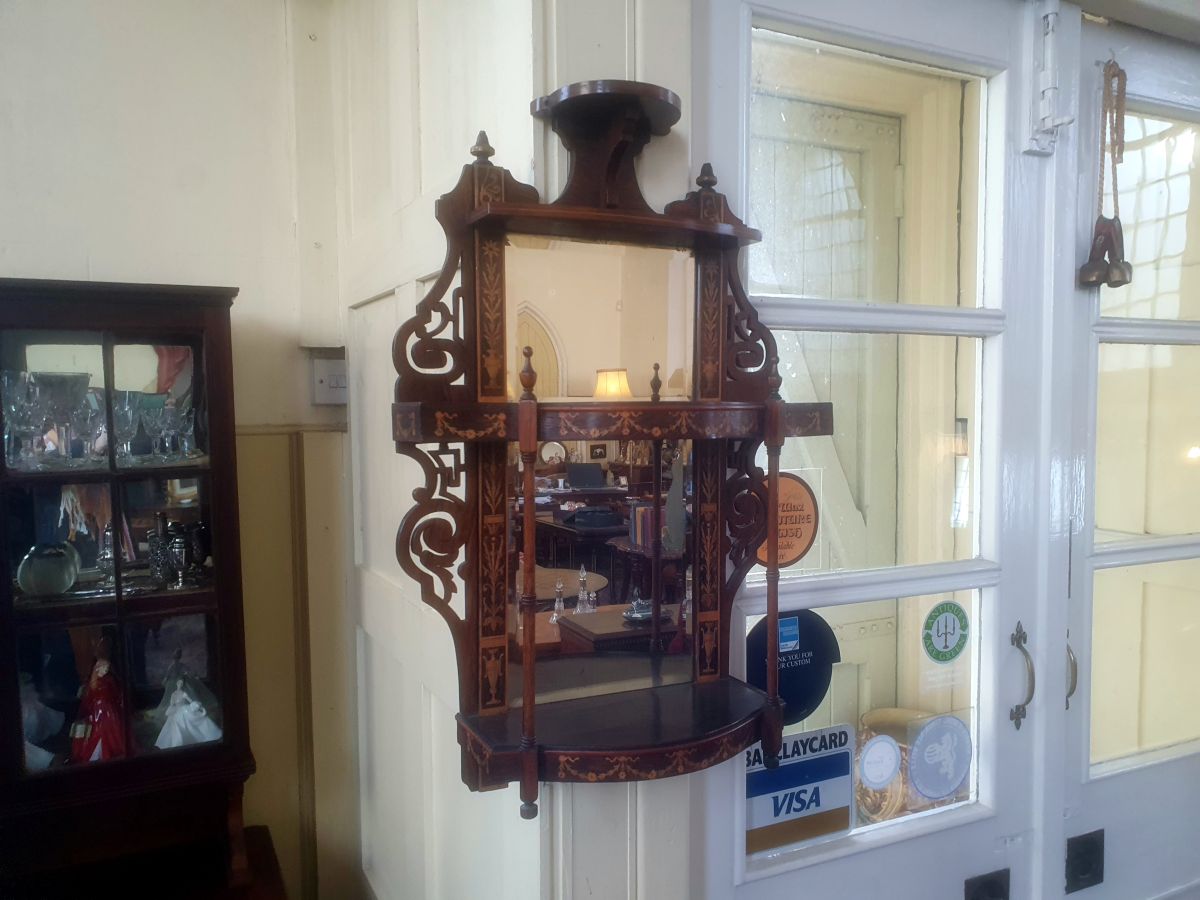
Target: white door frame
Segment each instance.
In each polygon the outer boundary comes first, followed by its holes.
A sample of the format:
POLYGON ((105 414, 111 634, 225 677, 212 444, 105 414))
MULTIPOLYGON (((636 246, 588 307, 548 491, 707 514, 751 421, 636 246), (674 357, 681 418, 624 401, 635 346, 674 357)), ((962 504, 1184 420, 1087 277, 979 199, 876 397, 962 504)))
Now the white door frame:
POLYGON ((1062 220, 1070 217, 1075 260, 1064 259, 1056 280, 1064 286, 1062 315, 1070 320, 1074 339, 1067 351, 1074 360, 1069 402, 1077 415, 1063 426, 1063 470, 1075 473, 1068 481, 1074 492, 1074 536, 1071 543, 1069 623, 1072 647, 1078 659, 1079 684, 1067 714, 1066 793, 1066 837, 1105 828, 1105 882, 1087 892, 1096 898, 1175 897, 1200 887, 1200 859, 1180 848, 1195 845, 1197 805, 1200 801, 1200 746, 1195 742, 1092 768, 1090 761, 1092 586, 1096 570, 1137 564, 1200 558, 1200 535, 1188 535, 1094 544, 1098 359, 1100 342, 1200 346, 1200 323, 1100 317, 1100 291, 1076 288, 1073 268, 1087 253, 1095 217, 1101 65, 1113 55, 1128 73, 1127 108, 1200 122, 1200 49, 1143 32, 1116 26, 1103 27, 1087 23, 1083 29, 1076 69, 1080 96, 1077 190, 1064 189, 1062 220))
MULTIPOLYGON (((1065 737, 1061 705, 1066 682, 1062 653, 1065 616, 1048 602, 1051 566, 1067 540, 1065 532, 1055 541, 1051 435, 1053 335, 1052 281, 1047 275, 1061 236, 1046 225, 1063 157, 1024 155, 1035 79, 1031 55, 1041 35, 1039 7, 1016 0, 970 0, 938 6, 938 30, 930 28, 929 6, 912 0, 890 4, 848 0, 814 14, 812 5, 795 0, 777 0, 772 6, 725 0, 698 0, 694 10, 694 96, 693 169, 710 160, 735 211, 745 211, 751 22, 767 24, 820 40, 988 78, 988 147, 984 309, 967 309, 798 301, 759 303, 764 321, 775 328, 966 335, 983 337, 979 559, 814 577, 781 586, 781 609, 863 601, 951 590, 981 589, 982 641, 979 666, 979 800, 975 804, 823 844, 748 870, 736 848, 742 796, 738 783, 740 762, 723 765, 696 779, 701 804, 692 846, 705 849, 704 888, 708 896, 724 896, 733 884, 740 899, 781 896, 803 883, 805 890, 839 890, 839 896, 868 896, 885 885, 891 897, 944 896, 965 878, 1008 866, 1012 869, 1011 897, 1062 896, 1062 856, 1041 848, 1062 845, 1062 770, 1045 766, 1050 747, 1065 737), (1039 690, 1019 733, 1008 723, 1008 708, 1024 694, 1024 667, 1007 640, 1019 617, 1030 634, 1039 690)), ((738 601, 735 618, 762 611, 761 592, 747 587, 738 601)), ((1078 31, 1078 16, 1067 11, 1060 29, 1078 31)))

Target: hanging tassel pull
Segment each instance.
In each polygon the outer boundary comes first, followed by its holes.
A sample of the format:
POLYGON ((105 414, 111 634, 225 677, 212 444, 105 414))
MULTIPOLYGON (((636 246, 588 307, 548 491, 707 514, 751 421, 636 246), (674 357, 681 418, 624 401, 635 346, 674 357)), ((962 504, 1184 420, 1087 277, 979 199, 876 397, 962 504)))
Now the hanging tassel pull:
POLYGON ((1119 214, 1118 164, 1123 160, 1126 72, 1111 58, 1105 65, 1102 116, 1100 135, 1100 174, 1097 198, 1098 213, 1088 259, 1079 269, 1078 279, 1080 286, 1093 287, 1107 284, 1111 289, 1127 285, 1132 279, 1132 266, 1124 257, 1123 230, 1119 214), (1104 216, 1105 183, 1107 171, 1111 169, 1112 183, 1113 217, 1104 216))

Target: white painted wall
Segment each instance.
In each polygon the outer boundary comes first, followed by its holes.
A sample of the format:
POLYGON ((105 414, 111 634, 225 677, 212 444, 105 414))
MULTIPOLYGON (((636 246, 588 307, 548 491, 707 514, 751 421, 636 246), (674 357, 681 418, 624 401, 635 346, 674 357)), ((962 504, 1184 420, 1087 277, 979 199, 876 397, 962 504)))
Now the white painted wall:
POLYGON ((333 0, 114 0, 90 4, 7 0, 0 4, 0 276, 236 285, 240 290, 232 315, 246 604, 251 740, 262 774, 249 781, 246 796, 247 823, 270 825, 291 896, 315 895, 314 835, 337 831, 321 848, 322 877, 344 887, 346 840, 357 871, 356 779, 345 737, 354 735, 343 667, 350 655, 339 642, 345 598, 339 542, 346 536, 336 505, 343 465, 340 433, 296 437, 302 431, 336 431, 344 421, 344 409, 311 406, 308 361, 300 345, 342 343, 337 283, 328 17, 333 0), (321 671, 314 733, 306 726, 310 657, 321 671), (310 601, 321 632, 310 648, 302 631, 310 601), (313 522, 303 521, 305 479, 313 522), (309 598, 303 560, 315 574, 309 598), (349 786, 350 807, 333 792, 349 786))
POLYGON ((433 201, 453 185, 478 130, 486 128, 498 163, 553 197, 565 176, 556 138, 527 115, 529 99, 559 85, 588 78, 636 78, 668 85, 684 99, 684 118, 671 136, 649 148, 639 165, 650 203, 659 207, 686 192, 698 167, 688 160, 690 5, 686 0, 535 0, 530 3, 352 0, 337 6, 338 43, 333 64, 337 144, 340 295, 345 309, 351 370, 355 527, 355 580, 360 611, 359 674, 364 871, 379 898, 536 897, 688 897, 688 779, 624 786, 550 787, 543 790, 539 820, 521 821, 515 789, 471 795, 461 783, 454 729, 457 683, 449 636, 441 619, 423 605, 395 560, 394 535, 415 483, 413 471, 387 441, 392 384, 389 342, 441 266, 445 243, 433 216, 433 201))
MULTIPOLYGON (((125 0, 85 5, 12 0, 0 6, 0 273, 11 276, 230 284, 241 288, 233 313, 238 424, 335 422, 341 412, 309 405, 307 360, 300 348, 302 257, 310 275, 327 270, 298 249, 297 161, 288 7, 284 2, 213 2, 125 0)), ((323 342, 340 343, 332 327, 323 342)))

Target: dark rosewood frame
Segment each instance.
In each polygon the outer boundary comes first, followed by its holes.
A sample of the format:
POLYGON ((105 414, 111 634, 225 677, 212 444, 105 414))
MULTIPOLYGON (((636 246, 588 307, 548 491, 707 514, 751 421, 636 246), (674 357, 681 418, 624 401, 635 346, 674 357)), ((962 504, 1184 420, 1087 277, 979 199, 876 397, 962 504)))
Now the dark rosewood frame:
MULTIPOLYGON (((779 453, 785 437, 832 434, 831 404, 785 404, 779 399, 776 342, 747 299, 738 270, 739 249, 761 237, 732 214, 707 163, 697 179, 698 188, 657 214, 645 203, 636 179, 633 160, 652 136, 666 134, 679 117, 679 98, 664 88, 635 82, 601 81, 575 84, 532 102, 532 115, 548 120, 573 157, 567 186, 556 202, 542 205, 535 189, 489 161, 493 150, 481 132, 456 187, 436 204, 436 217, 446 234, 447 252, 440 276, 392 343, 397 382, 392 427, 397 452, 418 462, 425 477, 397 533, 397 559, 449 626, 458 663, 463 780, 475 790, 521 781, 522 816, 535 816, 538 782, 650 779, 696 771, 723 761, 760 739, 769 760, 780 748, 782 717, 775 676, 763 693, 729 676, 730 617, 734 596, 764 540, 768 542, 768 617, 778 621, 777 499, 779 453), (534 466, 539 440, 652 440, 657 458, 663 439, 694 441, 694 612, 692 617, 693 683, 509 709, 507 606, 516 555, 509 546, 507 442, 516 440, 524 463, 525 563, 519 611, 524 627, 524 659, 534 659, 534 466), (508 360, 505 339, 504 246, 509 232, 685 249, 694 255, 696 275, 693 392, 684 402, 542 403, 535 398, 536 363, 525 350, 521 399, 507 398, 507 373, 521 361, 508 360), (576 738, 600 712, 619 712, 623 703, 632 712, 599 741, 576 738), (451 609, 457 573, 466 587, 465 616, 451 609), (667 702, 691 709, 691 718, 668 727, 667 702), (766 478, 753 460, 764 442, 769 460, 766 478), (456 272, 461 285, 447 294, 456 272)), ((536 697, 535 665, 525 665, 522 697, 536 697)), ((768 672, 777 674, 777 628, 771 625, 768 672)))
MULTIPOLYGON (((13 574, 7 552, 0 553, 0 858, 0 895, 15 877, 18 891, 34 873, 176 844, 225 841, 228 849, 231 882, 241 883, 249 878, 242 822, 242 787, 256 767, 249 747, 229 311, 237 288, 10 279, 0 279, 0 330, 27 329, 90 332, 103 341, 107 382, 112 383, 112 346, 121 343, 173 343, 192 346, 207 411, 208 465, 157 469, 117 469, 110 453, 108 469, 37 473, 9 472, 0 458, 0 498, 20 484, 102 482, 112 485, 114 517, 120 514, 123 484, 152 477, 200 477, 206 480, 212 529, 213 583, 209 591, 90 601, 67 606, 13 607, 13 574), (66 767, 50 773, 25 776, 15 639, 18 630, 118 622, 145 616, 161 617, 185 613, 205 613, 215 634, 224 734, 219 743, 89 766, 66 767)), ((123 678, 128 703, 131 685, 123 678)), ((128 671, 122 658, 118 672, 128 671)))

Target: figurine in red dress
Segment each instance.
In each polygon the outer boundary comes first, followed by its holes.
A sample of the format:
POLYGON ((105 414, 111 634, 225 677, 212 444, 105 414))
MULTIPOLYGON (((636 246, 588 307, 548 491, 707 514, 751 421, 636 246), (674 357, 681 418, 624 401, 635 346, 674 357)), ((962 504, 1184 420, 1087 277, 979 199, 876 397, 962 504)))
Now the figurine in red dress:
POLYGON ((96 661, 80 702, 76 719, 71 727, 71 762, 80 763, 121 759, 127 755, 127 745, 122 691, 107 659, 100 658, 96 661))

